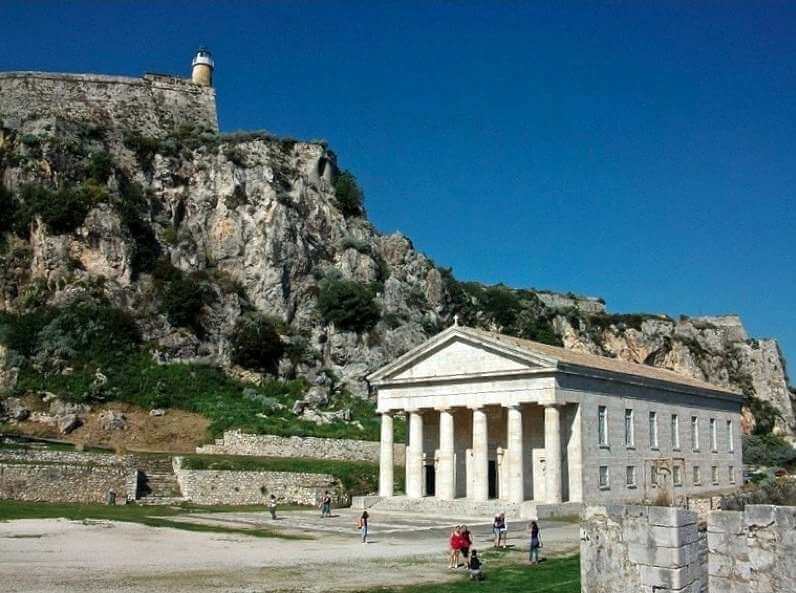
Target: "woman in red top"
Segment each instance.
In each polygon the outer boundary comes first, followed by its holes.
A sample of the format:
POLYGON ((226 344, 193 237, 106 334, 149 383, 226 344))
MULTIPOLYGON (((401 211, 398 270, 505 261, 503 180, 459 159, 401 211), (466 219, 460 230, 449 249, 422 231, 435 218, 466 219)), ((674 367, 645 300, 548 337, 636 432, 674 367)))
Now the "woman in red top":
POLYGON ((462 547, 462 539, 460 531, 460 526, 456 526, 452 532, 449 539, 450 551, 449 569, 453 569, 458 568, 460 551, 462 547))

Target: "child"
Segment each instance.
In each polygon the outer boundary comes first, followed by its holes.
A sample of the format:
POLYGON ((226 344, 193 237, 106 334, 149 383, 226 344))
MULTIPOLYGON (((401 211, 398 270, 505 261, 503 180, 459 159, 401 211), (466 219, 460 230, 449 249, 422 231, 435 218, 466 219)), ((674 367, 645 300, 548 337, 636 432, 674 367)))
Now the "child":
POLYGON ((461 554, 466 562, 468 558, 470 548, 472 544, 472 539, 470 531, 466 525, 462 525, 460 530, 461 546, 461 554))
POLYGON ((471 580, 475 580, 480 581, 484 579, 483 573, 481 569, 482 563, 481 565, 480 559, 477 554, 477 550, 473 549, 471 553, 468 565, 469 574, 471 580))
POLYGON ((449 569, 456 569, 459 565, 459 558, 462 541, 460 531, 460 526, 456 526, 452 532, 449 539, 450 550, 449 569))
POLYGON ((268 509, 270 513, 272 520, 276 520, 277 499, 276 499, 275 495, 271 494, 268 503, 268 509))
POLYGON ((493 532, 495 536, 494 545, 495 549, 501 547, 501 541, 503 549, 506 547, 507 529, 504 512, 496 515, 493 524, 493 532))

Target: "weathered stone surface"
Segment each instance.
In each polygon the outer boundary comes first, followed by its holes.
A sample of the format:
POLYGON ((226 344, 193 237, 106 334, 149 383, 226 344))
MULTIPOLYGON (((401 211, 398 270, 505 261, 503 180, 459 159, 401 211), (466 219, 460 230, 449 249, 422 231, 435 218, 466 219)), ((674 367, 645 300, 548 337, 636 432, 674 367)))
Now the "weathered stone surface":
MULTIPOLYGON (((228 431, 212 445, 205 445, 197 448, 197 453, 239 455, 250 455, 270 457, 296 457, 345 460, 350 461, 370 461, 375 463, 379 462, 380 442, 308 437, 282 437, 271 435, 256 435, 243 433, 239 431, 228 431)), ((405 464, 405 445, 397 443, 394 447, 394 464, 399 465, 405 464)))
POLYGON ((57 422, 58 430, 63 434, 68 434, 80 426, 82 422, 78 416, 74 414, 66 414, 57 418, 57 422))
POLYGON ((99 418, 100 426, 105 430, 122 430, 126 428, 128 424, 125 414, 111 410, 106 410, 100 414, 99 418))

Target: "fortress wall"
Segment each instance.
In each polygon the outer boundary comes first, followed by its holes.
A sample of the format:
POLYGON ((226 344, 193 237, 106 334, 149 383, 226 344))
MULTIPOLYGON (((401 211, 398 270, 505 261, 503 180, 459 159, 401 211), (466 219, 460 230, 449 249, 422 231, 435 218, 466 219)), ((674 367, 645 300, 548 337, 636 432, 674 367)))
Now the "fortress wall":
POLYGON ((89 74, 67 74, 24 72, 0 73, 0 117, 7 121, 22 122, 33 119, 63 119, 90 122, 94 124, 134 131, 148 135, 162 135, 180 124, 192 124, 217 130, 218 126, 214 89, 195 85, 190 80, 158 75, 147 75, 142 78, 121 77, 89 74))

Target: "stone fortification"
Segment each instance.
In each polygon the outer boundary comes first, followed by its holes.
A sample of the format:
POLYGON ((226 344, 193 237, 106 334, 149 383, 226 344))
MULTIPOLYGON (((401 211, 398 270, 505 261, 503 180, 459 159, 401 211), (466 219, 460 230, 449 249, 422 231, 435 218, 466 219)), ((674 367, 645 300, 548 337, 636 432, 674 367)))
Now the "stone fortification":
MULTIPOLYGON (((202 454, 248 455, 270 457, 296 457, 356 461, 379 462, 380 443, 372 441, 307 437, 282 437, 271 435, 257 435, 244 433, 237 431, 227 431, 222 438, 216 440, 215 444, 198 447, 196 452, 202 454)), ((397 443, 394 447, 394 464, 403 466, 405 462, 405 445, 397 443)))
POLYGON ((590 297, 581 297, 574 295, 551 292, 540 291, 535 294, 545 306, 556 310, 577 309, 585 313, 596 314, 605 312, 605 306, 604 302, 596 298, 590 297))
POLYGON ((779 507, 771 505, 750 505, 743 511, 714 511, 707 514, 707 530, 696 513, 675 508, 614 505, 606 507, 589 507, 583 512, 581 527, 581 563, 582 593, 660 593, 669 592, 692 593, 791 593, 796 590, 796 565, 792 562, 796 551, 796 507, 779 507))
POLYGON ((218 124, 214 88, 195 85, 189 80, 169 76, 149 75, 139 78, 85 74, 72 74, 29 72, 0 72, 0 116, 7 127, 17 127, 27 120, 59 120, 82 121, 92 125, 138 132, 147 135, 158 136, 183 124, 218 130, 218 124))
POLYGON ((743 511, 725 511, 710 513, 708 521, 709 573, 709 593, 733 593, 743 591, 753 593, 783 593, 796 591, 796 565, 793 561, 796 556, 796 507, 779 507, 771 505, 750 505, 743 511))
POLYGON ((138 472, 131 458, 89 453, 22 449, 0 449, 0 498, 36 502, 104 503, 109 490, 116 491, 118 504, 136 498, 138 472))
POLYGON ((190 470, 181 468, 181 457, 174 458, 175 471, 183 497, 193 503, 206 505, 225 504, 232 505, 265 504, 271 495, 275 495, 279 503, 317 505, 326 490, 330 491, 337 505, 341 506, 350 504, 350 497, 341 483, 333 475, 287 472, 208 470, 190 470))

